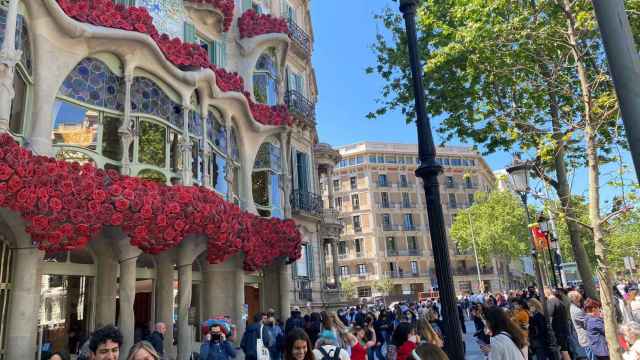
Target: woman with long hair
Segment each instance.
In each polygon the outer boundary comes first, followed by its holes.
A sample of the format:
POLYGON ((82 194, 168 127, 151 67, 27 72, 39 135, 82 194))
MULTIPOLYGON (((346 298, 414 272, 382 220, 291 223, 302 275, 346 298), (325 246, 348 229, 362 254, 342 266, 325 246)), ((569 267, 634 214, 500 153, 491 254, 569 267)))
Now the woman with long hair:
POLYGON ((412 354, 414 359, 427 360, 449 360, 449 359, 445 352, 439 347, 430 343, 421 343, 414 351, 412 354))
POLYGON ((316 360, 312 352, 313 348, 309 337, 303 329, 299 328, 295 328, 290 331, 285 340, 285 347, 284 360, 316 360))
POLYGON ((486 329, 489 333, 491 337, 489 351, 489 360, 528 360, 528 344, 527 337, 517 324, 510 318, 504 310, 498 307, 492 307, 485 311, 484 316, 486 323, 486 329))
POLYGON ((149 342, 145 341, 141 341, 132 346, 128 355, 127 360, 159 360, 160 358, 153 346, 149 342))
POLYGON ((417 322, 416 326, 417 326, 416 332, 419 337, 420 335, 421 343, 429 343, 441 348, 443 347, 444 343, 441 337, 434 330, 426 319, 421 318, 417 322))
POLYGON ((531 297, 527 302, 531 315, 529 318, 529 330, 528 337, 532 352, 536 355, 536 360, 545 360, 549 358, 548 348, 549 340, 548 336, 549 334, 547 328, 542 305, 537 299, 531 297))
POLYGON ((419 341, 419 337, 414 334, 414 329, 412 328, 410 323, 401 322, 395 330, 392 336, 391 342, 393 347, 395 351, 395 360, 407 360, 411 355, 413 351, 416 347, 419 341))

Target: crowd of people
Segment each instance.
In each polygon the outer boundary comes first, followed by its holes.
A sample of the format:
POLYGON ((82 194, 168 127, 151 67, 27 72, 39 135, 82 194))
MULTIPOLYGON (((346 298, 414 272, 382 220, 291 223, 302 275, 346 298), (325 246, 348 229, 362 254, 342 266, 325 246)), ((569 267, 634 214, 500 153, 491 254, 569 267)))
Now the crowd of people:
MULTIPOLYGON (((435 299, 421 302, 403 302, 387 305, 363 305, 341 308, 336 311, 309 312, 305 315, 295 306, 285 323, 277 319, 274 310, 256 314, 240 340, 240 347, 246 360, 435 360, 448 359, 444 351, 448 340, 443 332, 444 321, 439 302, 435 299)), ((580 289, 545 289, 546 312, 539 293, 532 286, 526 290, 503 293, 470 295, 460 298, 458 304, 458 318, 466 334, 465 321, 472 321, 475 327, 472 336, 483 354, 488 360, 609 359, 609 353, 600 301, 586 297, 580 289)), ((617 285, 615 291, 621 331, 619 339, 626 360, 640 360, 640 301, 637 284, 617 285)), ((206 329, 199 353, 194 353, 192 357, 204 360, 231 360, 237 356, 232 334, 227 327, 214 324, 206 329)), ((115 326, 106 326, 95 331, 82 348, 80 359, 107 360, 118 359, 123 337, 115 326)), ((164 360, 163 337, 167 326, 159 322, 152 333, 129 350, 128 360, 164 360)), ((64 356, 56 352, 49 359, 64 360, 64 356)))

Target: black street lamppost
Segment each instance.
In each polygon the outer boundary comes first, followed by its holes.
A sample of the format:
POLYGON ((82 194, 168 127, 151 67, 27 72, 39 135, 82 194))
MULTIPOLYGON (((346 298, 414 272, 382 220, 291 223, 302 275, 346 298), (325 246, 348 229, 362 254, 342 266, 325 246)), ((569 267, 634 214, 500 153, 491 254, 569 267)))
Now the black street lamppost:
POLYGON ((464 344, 458 316, 457 304, 450 264, 449 249, 446 235, 443 212, 440 197, 438 176, 442 171, 442 166, 436 162, 436 149, 434 143, 429 120, 427 116, 422 78, 422 66, 420 62, 417 46, 417 34, 415 18, 418 5, 421 0, 400 0, 400 9, 405 21, 410 62, 413 78, 413 88, 415 96, 416 123, 418 134, 418 145, 420 164, 415 173, 423 182, 426 198, 427 211, 439 294, 444 320, 444 333, 446 345, 445 350, 451 360, 464 360, 464 344))
MULTIPOLYGON (((528 206, 528 195, 530 191, 529 182, 529 174, 533 168, 533 163, 521 160, 519 155, 515 155, 512 164, 506 170, 509 175, 511 189, 520 195, 526 213, 527 227, 531 222, 531 218, 528 206)), ((531 231, 527 229, 529 234, 531 255, 535 269, 537 286, 539 295, 542 302, 545 321, 547 329, 549 342, 549 353, 553 359, 560 359, 553 330, 551 324, 547 303, 547 299, 544 290, 544 285, 542 277, 541 269, 533 235, 531 231)))

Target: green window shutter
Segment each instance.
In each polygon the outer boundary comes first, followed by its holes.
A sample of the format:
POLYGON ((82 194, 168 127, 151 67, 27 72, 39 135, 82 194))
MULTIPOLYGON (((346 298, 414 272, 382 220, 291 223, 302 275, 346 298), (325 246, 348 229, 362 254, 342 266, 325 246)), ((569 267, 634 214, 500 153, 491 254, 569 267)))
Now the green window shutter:
POLYGON ((196 43, 196 34, 195 27, 193 24, 185 22, 184 25, 184 41, 188 43, 196 43))
POLYGON ((217 66, 218 66, 218 62, 217 53, 218 44, 217 41, 214 40, 210 42, 209 47, 209 55, 211 63, 217 66))
POLYGON ((253 1, 251 0, 243 0, 242 4, 242 8, 243 12, 248 11, 246 10, 252 9, 253 5, 253 1))
POLYGON ((115 0, 114 3, 117 4, 127 6, 135 6, 135 0, 115 0))

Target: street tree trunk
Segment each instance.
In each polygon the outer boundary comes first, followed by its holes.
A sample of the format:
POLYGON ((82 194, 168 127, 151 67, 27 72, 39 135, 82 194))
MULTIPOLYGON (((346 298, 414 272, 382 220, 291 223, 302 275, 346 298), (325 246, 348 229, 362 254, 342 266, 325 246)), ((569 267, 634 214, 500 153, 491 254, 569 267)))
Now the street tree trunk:
POLYGON ((556 141, 556 151, 554 160, 554 164, 556 175, 556 183, 552 184, 556 190, 564 213, 574 257, 587 297, 596 299, 598 297, 593 279, 593 273, 589 259, 584 246, 581 240, 579 225, 572 219, 576 219, 576 215, 571 202, 571 193, 567 175, 565 159, 565 144, 561 130, 561 126, 559 116, 559 112, 556 95, 554 91, 550 91, 549 95, 550 99, 550 113, 552 121, 553 133, 554 140, 556 141))
POLYGON ((617 326, 615 306, 612 290, 612 276, 606 256, 607 248, 604 237, 602 219, 600 213, 600 194, 597 133, 596 123, 592 113, 591 90, 584 62, 579 50, 576 27, 576 21, 571 6, 571 0, 563 0, 562 6, 567 20, 568 28, 568 38, 572 54, 576 63, 577 74, 580 82, 581 97, 584 109, 583 110, 584 129, 586 140, 586 147, 588 166, 589 190, 589 215, 592 228, 598 267, 597 273, 600 284, 600 294, 604 317, 605 329, 605 335, 607 340, 611 360, 622 360, 621 351, 617 337, 617 326))

